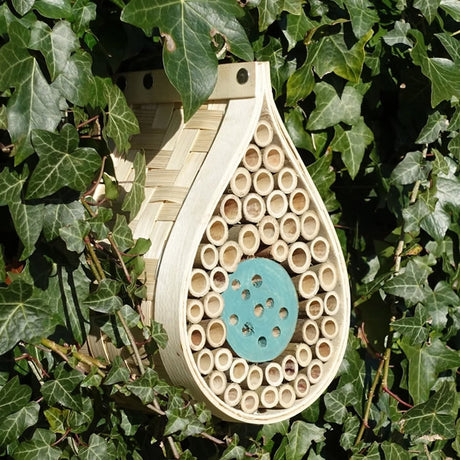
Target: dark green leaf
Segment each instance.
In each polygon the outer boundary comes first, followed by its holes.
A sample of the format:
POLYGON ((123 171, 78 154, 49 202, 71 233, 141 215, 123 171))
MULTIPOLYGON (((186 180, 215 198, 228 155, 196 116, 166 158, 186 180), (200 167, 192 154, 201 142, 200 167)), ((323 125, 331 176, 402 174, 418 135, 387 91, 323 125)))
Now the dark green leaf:
POLYGON ((29 386, 20 384, 18 376, 15 376, 4 385, 0 390, 0 417, 3 418, 12 413, 17 411, 28 403, 32 394, 32 390, 29 386))
POLYGON ((405 185, 413 183, 417 180, 421 180, 425 179, 428 173, 428 169, 424 158, 422 152, 419 151, 407 152, 404 158, 393 170, 391 177, 392 181, 397 184, 405 185))
POLYGON ((454 20, 459 21, 460 21, 460 6, 456 0, 441 0, 440 4, 441 8, 449 14, 454 20))
POLYGON ((146 368, 145 372, 142 376, 132 383, 127 384, 127 388, 142 401, 143 404, 147 404, 152 402, 155 397, 155 393, 154 388, 158 380, 158 376, 156 372, 150 368, 146 368))
POLYGON ((239 445, 239 436, 235 433, 232 437, 230 442, 224 452, 220 460, 233 460, 231 459, 241 460, 245 458, 245 448, 239 445))
POLYGON ((428 335, 428 330, 424 326, 427 320, 426 312, 424 314, 423 308, 419 305, 415 308, 414 317, 406 317, 393 322, 392 324, 394 329, 404 335, 404 338, 408 340, 410 344, 418 344, 422 343, 427 339, 428 335))
POLYGON ((288 105, 295 106, 298 101, 303 99, 307 97, 311 92, 315 86, 315 82, 312 68, 310 63, 307 60, 303 65, 290 76, 287 82, 287 95, 286 104, 288 105))
POLYGON ((70 18, 72 14, 72 10, 70 0, 36 0, 34 6, 40 13, 42 15, 46 17, 55 19, 66 18, 64 19, 70 18))
POLYGON ((46 204, 43 211, 43 233, 46 239, 50 241, 58 237, 59 235, 60 228, 71 224, 76 221, 80 221, 84 219, 85 215, 85 210, 80 200, 68 203, 50 204, 46 204))
POLYGON ((288 443, 286 450, 286 458, 293 460, 301 460, 310 447, 313 441, 317 443, 323 440, 324 438, 325 429, 312 424, 311 424, 298 420, 292 423, 291 429, 287 435, 288 443))
POLYGON ((383 39, 387 45, 392 46, 401 44, 403 45, 412 46, 412 44, 407 37, 407 33, 410 29, 410 24, 406 22, 400 21, 396 21, 394 24, 394 28, 386 34, 383 39))
POLYGON ((444 238, 445 234, 449 227, 451 221, 451 217, 449 213, 443 208, 440 202, 437 202, 434 211, 432 211, 426 216, 422 220, 420 224, 421 228, 427 232, 432 238, 439 240, 444 238))
POLYGON ((448 127, 449 123, 446 116, 439 113, 439 111, 437 111, 429 115, 427 122, 421 131, 416 141, 416 143, 420 144, 431 143, 437 140, 441 133, 445 131, 448 127))
POLYGON ((379 21, 379 17, 372 4, 372 3, 367 0, 344 0, 344 2, 350 15, 353 31, 356 37, 360 38, 366 34, 373 27, 375 23, 379 21))
POLYGON ((120 383, 120 382, 124 383, 128 382, 130 377, 130 373, 128 369, 124 364, 120 357, 121 356, 116 356, 112 362, 111 368, 104 381, 104 385, 112 385, 116 383, 120 383))
POLYGON ((89 28, 89 24, 92 20, 96 19, 96 4, 87 0, 77 0, 73 6, 73 13, 72 28, 80 38, 89 28))
POLYGON ((350 405, 355 406, 361 402, 356 395, 356 390, 351 382, 350 382, 333 391, 326 394, 324 398, 324 402, 326 407, 326 412, 324 416, 325 420, 330 422, 342 424, 347 416, 347 406, 350 405))
POLYGON ((133 246, 134 243, 131 230, 128 225, 125 216, 117 213, 115 224, 113 230, 113 238, 118 248, 122 252, 126 252, 126 250, 133 246))
POLYGON ((93 433, 90 437, 89 444, 87 447, 81 447, 79 450, 79 458, 83 460, 115 460, 117 457, 115 448, 113 444, 97 434, 93 433))
POLYGON ((145 157, 142 153, 137 153, 134 162, 135 175, 131 190, 127 193, 122 206, 122 210, 130 212, 130 221, 133 220, 139 211, 142 203, 145 197, 145 188, 146 170, 145 157))
POLYGON ((436 285, 431 295, 428 296, 424 304, 424 313, 430 318, 432 327, 441 331, 446 326, 447 320, 447 316, 450 306, 456 307, 460 304, 460 299, 450 285, 445 281, 439 281, 436 285))
POLYGON ((90 225, 88 222, 80 220, 81 221, 75 221, 68 225, 64 226, 59 229, 59 234, 62 239, 66 244, 68 251, 74 251, 80 253, 84 251, 85 247, 85 243, 84 239, 88 234, 90 229, 90 225))
POLYGON ((300 14, 296 15, 292 14, 287 15, 286 21, 287 23, 286 29, 283 32, 289 43, 289 49, 293 48, 300 40, 303 40, 308 30, 314 27, 316 24, 309 19, 308 19, 303 10, 301 10, 300 14))
MULTIPOLYGON (((458 41, 455 37, 448 33, 439 33, 435 34, 449 54, 455 63, 460 61, 460 45, 458 41)), ((460 13, 460 8, 459 11, 460 13)))
POLYGON ((18 439, 21 434, 29 427, 34 425, 37 423, 40 407, 38 403, 34 402, 30 402, 17 411, 2 419, 0 423, 0 448, 4 448, 8 444, 18 439))
POLYGON ((393 442, 384 441, 381 446, 385 456, 385 460, 410 460, 412 457, 410 453, 401 446, 393 442))
POLYGON ((99 285, 95 292, 91 293, 83 303, 85 305, 95 311, 110 314, 115 312, 121 308, 123 304, 121 298, 117 296, 118 293, 121 287, 121 282, 111 279, 103 279, 99 284, 99 285))
POLYGON ((57 460, 61 457, 62 451, 58 448, 50 445, 55 442, 55 435, 48 431, 42 429, 38 429, 31 440, 22 442, 14 452, 14 459, 19 460, 57 460), (50 437, 45 435, 45 433, 49 433, 50 437), (36 433, 43 433, 41 436, 36 433))
POLYGON ((437 14, 437 10, 440 4, 441 0, 414 0, 414 7, 420 10, 429 23, 433 21, 437 14))
POLYGON ((165 348, 167 344, 168 340, 167 334, 162 324, 155 321, 153 321, 152 324, 151 329, 151 333, 152 337, 160 348, 165 348))

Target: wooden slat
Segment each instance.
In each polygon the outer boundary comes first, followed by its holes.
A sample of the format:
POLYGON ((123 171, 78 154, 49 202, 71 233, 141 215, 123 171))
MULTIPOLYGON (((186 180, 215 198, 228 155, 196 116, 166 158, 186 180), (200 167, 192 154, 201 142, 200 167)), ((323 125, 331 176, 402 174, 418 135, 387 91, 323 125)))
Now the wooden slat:
POLYGON ((162 186, 158 186, 153 189, 154 191, 150 199, 150 202, 166 201, 181 204, 185 198, 188 191, 187 187, 176 187, 174 186, 170 187, 162 186))
POLYGON ((180 172, 179 170, 149 169, 147 173, 146 182, 146 186, 150 187, 155 186, 166 186, 175 184, 177 178, 180 172))
POLYGON ((175 147, 173 151, 167 166, 167 169, 179 170, 183 167, 187 157, 201 131, 197 129, 183 129, 179 137, 177 138, 175 147))
POLYGON ((200 152, 191 152, 188 156, 187 160, 184 166, 177 176, 174 185, 176 186, 189 188, 195 179, 196 175, 204 160, 206 155, 200 152))

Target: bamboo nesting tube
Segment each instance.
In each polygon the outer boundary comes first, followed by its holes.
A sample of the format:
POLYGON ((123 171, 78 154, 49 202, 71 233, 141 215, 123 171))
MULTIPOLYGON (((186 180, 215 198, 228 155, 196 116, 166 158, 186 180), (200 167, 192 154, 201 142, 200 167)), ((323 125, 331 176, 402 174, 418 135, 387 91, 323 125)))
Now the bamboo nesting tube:
POLYGON ((298 215, 302 215, 307 211, 309 207, 310 201, 307 191, 302 188, 296 188, 289 196, 289 207, 291 211, 298 215))
POLYGON ((320 285, 318 277, 314 271, 309 270, 293 278, 292 279, 298 293, 302 298, 307 299, 314 297, 318 292, 320 285))
POLYGON ((255 130, 253 138, 255 143, 261 148, 268 146, 272 142, 273 138, 273 129, 272 125, 268 120, 260 119, 255 130))
POLYGON ((322 290, 326 291, 330 291, 334 289, 337 283, 338 278, 337 273, 335 266, 329 263, 323 263, 321 264, 310 266, 310 270, 315 273, 316 273, 322 290))
POLYGON ((248 413, 253 413, 258 409, 259 405, 259 397, 256 391, 248 390, 243 393, 240 403, 240 407, 243 412, 248 413))
POLYGON ((287 260, 288 255, 289 251, 289 248, 286 242, 282 240, 277 240, 274 244, 268 247, 256 254, 259 257, 270 258, 280 263, 282 263, 287 260))
POLYGON ((297 398, 304 398, 308 394, 310 387, 310 383, 306 375, 302 373, 299 373, 293 383, 293 387, 297 398))
POLYGON ((227 380, 225 375, 222 371, 214 370, 209 375, 206 380, 209 387, 213 393, 219 396, 223 394, 227 386, 227 380))
POLYGON ((262 168, 253 173, 252 182, 252 188, 254 192, 260 195, 265 196, 269 194, 273 191, 274 187, 274 179, 272 173, 264 168, 262 168))
POLYGON ((281 365, 275 362, 268 363, 264 363, 259 365, 264 371, 264 375, 266 383, 271 386, 278 387, 282 383, 283 379, 283 371, 281 365))
POLYGON ((294 389, 291 385, 287 384, 284 384, 280 386, 278 390, 279 398, 278 406, 285 409, 292 407, 294 405, 296 398, 296 394, 294 389))
POLYGON ((289 194, 295 190, 297 186, 297 176, 294 170, 288 167, 284 167, 277 173, 276 173, 274 178, 277 186, 280 190, 286 194, 289 194))
POLYGON ((339 308, 339 300, 338 295, 336 291, 330 291, 319 295, 323 301, 325 314, 330 315, 335 315, 337 312, 339 308))
POLYGON ((233 357, 231 351, 227 348, 220 348, 216 349, 213 349, 212 352, 214 356, 214 364, 216 369, 220 371, 224 372, 229 370, 231 366, 233 361, 233 357))
POLYGON ((273 386, 261 386, 255 390, 259 394, 260 405, 265 408, 272 408, 278 405, 279 400, 278 389, 273 386))
POLYGON ((240 385, 244 388, 251 390, 257 390, 261 386, 263 381, 264 375, 262 368, 257 365, 253 364, 249 366, 247 377, 245 381, 240 385))
POLYGON ((247 195, 251 187, 252 180, 251 179, 251 175, 247 169, 239 166, 236 170, 230 181, 230 188, 233 194, 239 197, 243 197, 247 195))
POLYGON ((311 261, 310 252, 307 245, 303 242, 298 241, 293 244, 289 246, 288 254, 286 262, 282 265, 288 266, 287 267, 290 271, 296 274, 300 274, 305 272, 309 268, 311 261))
POLYGON ((197 299, 187 299, 186 315, 187 319, 190 323, 198 323, 202 320, 204 313, 204 306, 201 300, 197 299))
POLYGON ((233 272, 237 269, 238 264, 241 260, 243 253, 241 248, 239 244, 234 241, 230 240, 225 243, 219 248, 219 262, 222 268, 228 272, 233 272))
POLYGON ((295 356, 291 354, 285 354, 273 360, 281 365, 284 380, 289 381, 294 380, 298 373, 298 362, 295 356))
POLYGON ((210 279, 207 273, 203 270, 198 268, 194 268, 191 273, 191 277, 189 285, 189 292, 192 297, 200 298, 206 295, 209 290, 211 285, 210 283, 210 279))
POLYGON ((255 225, 251 224, 245 224, 247 225, 233 226, 229 231, 229 240, 237 241, 244 255, 254 255, 259 248, 260 244, 260 235, 259 231, 255 225))
POLYGON ((220 246, 226 242, 228 238, 228 228, 227 224, 223 218, 215 215, 211 219, 207 226, 205 233, 203 237, 203 240, 216 246, 220 246))
POLYGON ((292 213, 287 213, 281 217, 280 222, 280 234, 281 238, 289 244, 297 241, 300 235, 300 219, 296 214, 292 213))
POLYGON ((330 339, 334 339, 337 335, 339 331, 338 325, 336 319, 332 317, 325 316, 318 320, 320 327, 321 333, 325 338, 330 339))
POLYGON ((203 299, 203 306, 205 315, 209 318, 217 318, 221 316, 224 306, 224 301, 222 295, 214 291, 210 291, 203 299))
POLYGON ((206 339, 208 344, 211 348, 218 348, 222 346, 225 342, 226 338, 226 328, 225 324, 222 320, 217 318, 202 321, 201 324, 205 330, 206 339))
POLYGON ((249 366, 246 360, 242 358, 235 358, 232 363, 229 370, 229 377, 232 382, 240 384, 247 378, 249 370, 249 366))
POLYGON ((262 160, 264 167, 268 170, 274 173, 278 172, 283 168, 285 159, 285 155, 282 149, 278 145, 272 144, 268 146, 263 150, 262 160))
POLYGON ((287 212, 288 208, 288 200, 286 194, 279 190, 275 190, 269 194, 265 199, 266 207, 268 214, 275 218, 279 219, 287 212))
POLYGON ((299 320, 297 324, 296 330, 293 335, 292 339, 294 342, 298 342, 302 341, 311 346, 315 344, 319 339, 320 335, 320 331, 317 323, 313 320, 308 319, 306 320, 299 320))
POLYGON ((308 379, 309 380, 311 384, 315 384, 319 382, 322 376, 323 372, 323 368, 324 366, 322 361, 318 359, 313 359, 307 368, 306 372, 308 379))
POLYGON ((242 204, 240 198, 233 194, 225 194, 222 198, 218 206, 220 214, 227 224, 233 225, 241 221, 242 217, 242 204))
POLYGON ((325 362, 331 358, 333 351, 333 346, 330 340, 321 337, 315 345, 315 356, 322 361, 325 362))
POLYGON ((328 241, 323 237, 319 236, 310 242, 308 244, 312 258, 317 262, 321 263, 326 262, 329 256, 330 245, 328 241))
POLYGON ((321 317, 323 313, 324 307, 322 298, 318 295, 304 301, 299 302, 299 314, 304 312, 309 318, 315 320, 321 317))
POLYGON ((301 232, 302 237, 307 241, 312 240, 318 235, 320 228, 320 222, 318 216, 315 211, 311 210, 307 210, 300 218, 300 222, 301 232))
POLYGON ((248 171, 253 172, 257 171, 261 167, 262 163, 262 155, 260 150, 258 146, 254 144, 250 144, 246 150, 242 160, 242 164, 248 171))
POLYGON ((193 354, 194 359, 198 369, 201 374, 204 375, 210 374, 214 367, 214 358, 212 352, 208 348, 204 348, 197 352, 193 354))
POLYGON ((214 245, 207 243, 209 244, 200 244, 197 251, 194 262, 194 267, 201 268, 206 270, 210 270, 214 268, 217 264, 218 260, 218 253, 216 248, 214 245))
POLYGON ((201 350, 204 346, 206 341, 206 333, 203 327, 199 324, 192 324, 187 331, 188 343, 192 351, 197 351, 201 350))
POLYGON ((262 197, 255 193, 249 193, 244 199, 242 204, 243 208, 243 218, 247 221, 253 223, 257 223, 261 221, 264 215, 266 210, 266 206, 265 202, 262 197))
POLYGON ((260 238, 263 244, 268 245, 272 245, 278 240, 279 236, 279 225, 278 221, 273 217, 268 215, 263 217, 261 221, 258 223, 258 227, 260 238))
POLYGON ((298 364, 301 367, 306 367, 311 361, 312 357, 312 353, 310 347, 305 343, 300 342, 298 343, 291 343, 286 347, 285 352, 287 353, 294 354, 298 364))
POLYGON ((209 274, 211 290, 220 293, 226 290, 228 286, 229 282, 228 274, 226 270, 219 266, 217 266, 209 274))
POLYGON ((231 407, 235 407, 236 406, 240 403, 242 396, 242 390, 239 384, 235 383, 229 383, 225 389, 224 391, 223 398, 225 403, 231 407))

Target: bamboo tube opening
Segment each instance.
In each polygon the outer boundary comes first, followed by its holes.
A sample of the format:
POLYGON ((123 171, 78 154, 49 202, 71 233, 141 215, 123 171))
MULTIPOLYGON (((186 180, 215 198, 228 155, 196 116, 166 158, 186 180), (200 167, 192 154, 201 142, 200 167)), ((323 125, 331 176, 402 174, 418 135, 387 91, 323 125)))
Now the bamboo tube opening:
POLYGON ((288 167, 283 167, 275 176, 276 183, 279 189, 286 194, 291 193, 297 186, 297 176, 294 170, 288 167))
POLYGON ((312 240, 318 235, 320 228, 320 224, 319 219, 317 215, 313 210, 309 210, 304 213, 300 218, 301 232, 302 237, 307 241, 312 240))
POLYGON ((259 397, 257 393, 254 391, 250 390, 243 393, 240 404, 241 408, 242 411, 246 413, 253 413, 258 409, 259 403, 259 397))
POLYGON ((256 144, 260 147, 265 147, 271 143, 273 139, 273 129, 271 123, 268 121, 261 119, 258 123, 255 130, 254 135, 254 140, 256 144))
POLYGON ((315 384, 319 382, 321 378, 323 370, 323 362, 318 359, 313 359, 307 368, 307 376, 311 384, 315 384))
POLYGON ((320 284, 318 277, 315 272, 309 270, 304 273, 293 278, 294 285, 296 286, 297 290, 301 297, 308 299, 316 295, 319 289, 320 284))
POLYGON ((217 395, 222 395, 227 387, 227 380, 225 374, 221 371, 215 370, 210 373, 207 379, 208 385, 213 393, 217 395))
POLYGON ((224 391, 224 402, 230 406, 230 407, 234 407, 240 403, 242 396, 242 390, 240 386, 236 383, 229 383, 224 391))
POLYGON ((298 215, 305 213, 309 209, 310 200, 306 190, 300 188, 296 188, 289 196, 289 206, 292 212, 298 215))
POLYGON ((221 347, 224 343, 226 339, 226 327, 224 322, 220 319, 215 318, 208 321, 203 321, 202 324, 206 324, 206 338, 208 343, 210 347, 215 348, 221 347))
POLYGON ((199 371, 202 375, 206 375, 210 373, 213 369, 214 365, 214 359, 213 355, 209 349, 204 348, 193 355, 197 366, 199 371))
POLYGON ((322 335, 327 339, 331 339, 335 338, 338 333, 338 327, 337 322, 334 318, 330 317, 323 317, 321 321, 321 327, 320 325, 322 335))
POLYGON ((272 245, 278 240, 279 236, 279 226, 278 222, 274 217, 270 216, 264 216, 262 220, 258 223, 258 228, 260 236, 260 240, 267 245, 272 245))
POLYGON ((242 257, 243 253, 241 247, 236 242, 229 240, 220 247, 219 252, 219 262, 223 269, 229 272, 234 272, 236 269, 242 257))
POLYGON ((277 363, 271 362, 267 364, 266 363, 264 372, 265 380, 267 384, 275 387, 279 386, 283 380, 283 374, 281 366, 277 363))
POLYGON ((256 223, 260 222, 264 215, 266 210, 266 206, 264 201, 258 194, 254 193, 250 193, 243 199, 243 213, 244 219, 249 222, 256 223))
POLYGON ((310 362, 312 358, 312 353, 310 348, 307 344, 303 343, 290 343, 286 348, 286 353, 293 353, 300 367, 306 367, 310 362))
POLYGON ((277 145, 273 144, 265 148, 263 152, 263 156, 262 158, 264 167, 268 170, 275 173, 281 170, 284 165, 285 157, 283 150, 277 145))
POLYGON ((321 317, 323 313, 323 302, 320 296, 316 296, 312 298, 300 303, 299 307, 305 309, 305 312, 309 318, 315 320, 321 317))
POLYGON ((283 371, 283 376, 286 381, 291 381, 295 379, 298 373, 298 363, 296 359, 293 355, 286 355, 283 359, 281 364, 283 371))
POLYGON ((229 282, 228 273, 221 267, 217 266, 211 271, 209 276, 210 278, 210 285, 212 290, 216 292, 220 293, 226 290, 228 286, 229 282))
POLYGON ((264 387, 260 387, 256 390, 259 396, 260 404, 265 408, 273 408, 278 404, 279 400, 278 391, 276 387, 270 386, 266 386, 264 387))
POLYGON ((217 370, 225 372, 225 371, 229 370, 233 361, 233 357, 231 351, 227 348, 219 348, 217 349, 213 349, 212 351, 214 358, 215 367, 217 370))
POLYGON ((309 268, 311 261, 310 252, 306 244, 302 242, 296 242, 290 246, 288 252, 287 263, 289 268, 293 273, 300 274, 304 272, 309 268))
POLYGON ((208 275, 205 271, 201 269, 196 268, 192 270, 190 283, 189 288, 189 292, 192 297, 197 297, 199 298, 204 296, 209 291, 210 287, 210 280, 208 275))
POLYGON ((334 289, 336 285, 337 281, 337 273, 335 268, 332 264, 328 263, 321 263, 323 264, 313 265, 310 270, 316 273, 318 277, 321 288, 325 291, 330 291, 334 289))
POLYGON ((218 261, 218 253, 216 248, 214 245, 207 243, 209 244, 201 244, 199 245, 197 253, 195 257, 194 266, 206 269, 206 270, 210 270, 216 266, 218 261))
POLYGON ((229 376, 231 381, 239 384, 247 378, 249 370, 249 366, 246 360, 242 358, 236 358, 232 363, 229 372, 229 376))
POLYGON ((200 300, 196 299, 188 299, 187 301, 187 305, 186 312, 187 320, 191 323, 198 323, 202 320, 204 313, 204 308, 203 304, 200 300))
POLYGON ((226 242, 228 238, 228 229, 227 224, 223 218, 219 216, 213 216, 210 221, 206 229, 205 236, 206 240, 210 243, 216 246, 220 246, 226 242))
POLYGON ((206 341, 206 334, 204 328, 199 324, 193 324, 187 329, 188 342, 192 351, 197 351, 201 350, 204 346, 206 341))
POLYGON ((332 355, 333 347, 331 343, 328 339, 324 338, 320 338, 322 339, 319 339, 315 346, 315 356, 324 362, 328 360, 331 356, 332 355))
POLYGON ((236 169, 236 170, 230 182, 230 188, 233 194, 238 197, 242 197, 248 194, 251 187, 251 176, 249 172, 246 168, 240 167, 236 169))
POLYGON ((306 375, 304 374, 299 374, 296 378, 293 384, 293 387, 297 397, 300 398, 304 398, 308 393, 310 387, 310 383, 306 375))
POLYGON ((288 209, 288 200, 286 194, 279 190, 275 190, 270 193, 266 199, 266 208, 268 213, 272 216, 276 218, 280 218, 285 215, 288 209))
POLYGON ((292 407, 295 402, 296 398, 296 395, 294 389, 291 385, 287 384, 285 384, 280 386, 278 391, 279 393, 279 401, 278 405, 283 408, 288 408, 292 407))
POLYGON ((318 262, 324 262, 328 259, 330 247, 329 242, 325 238, 321 237, 317 237, 309 243, 309 247, 312 258, 318 262))
POLYGON ((233 225, 241 221, 242 217, 242 204, 240 199, 236 195, 230 194, 226 194, 222 199, 219 207, 220 213, 223 218, 229 225, 233 225))
POLYGON ((260 150, 258 146, 254 144, 250 144, 247 149, 243 158, 242 162, 245 168, 252 172, 257 171, 261 167, 262 163, 262 155, 260 150))
POLYGON ((307 345, 313 345, 318 341, 320 334, 320 332, 318 326, 316 322, 312 320, 305 320, 302 325, 302 337, 304 341, 307 345))
POLYGON ((247 224, 242 227, 239 233, 238 241, 242 251, 246 255, 254 255, 259 248, 260 244, 260 235, 257 227, 251 224, 247 224))
POLYGON ((209 318, 218 318, 222 313, 224 306, 224 301, 222 295, 216 292, 210 291, 203 299, 203 305, 205 314, 209 318))
POLYGON ((255 390, 261 386, 263 381, 263 375, 264 377, 263 371, 259 366, 255 365, 250 365, 249 368, 246 380, 246 384, 247 388, 251 390, 255 390))
POLYGON ((293 243, 297 241, 300 235, 300 221, 297 215, 293 213, 288 213, 283 215, 280 221, 280 235, 282 239, 288 243, 293 243))
POLYGON ((273 176, 271 172, 263 168, 257 170, 253 175, 253 190, 260 195, 265 196, 269 194, 273 191, 274 187, 274 180, 273 176))
POLYGON ((324 310, 327 315, 334 315, 337 313, 339 305, 338 296, 336 292, 334 291, 330 291, 324 294, 323 293, 323 298, 324 310))

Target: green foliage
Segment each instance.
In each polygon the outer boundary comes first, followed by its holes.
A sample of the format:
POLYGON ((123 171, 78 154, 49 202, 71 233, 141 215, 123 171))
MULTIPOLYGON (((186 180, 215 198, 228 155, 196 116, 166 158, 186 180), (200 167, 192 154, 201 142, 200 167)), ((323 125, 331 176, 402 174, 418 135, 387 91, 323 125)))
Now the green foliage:
POLYGON ((460 423, 458 419, 459 315, 460 161, 460 8, 458 0, 390 0, 376 3, 365 0, 208 0, 110 0, 13 0, 0 3, 0 210, 2 218, 0 248, 0 456, 15 459, 99 458, 320 459, 340 458, 369 459, 454 458, 460 454, 460 423), (278 107, 336 226, 348 265, 354 306, 348 347, 340 372, 325 395, 295 419, 261 427, 244 427, 214 420, 203 406, 163 380, 152 362, 142 364, 143 372, 136 378, 118 357, 111 364, 87 355, 83 346, 94 323, 118 346, 137 347, 127 332, 133 329, 151 355, 168 340, 161 324, 142 325, 138 312, 142 294, 143 255, 151 242, 134 238, 128 225, 139 210, 144 197, 145 159, 141 151, 134 159, 135 184, 123 198, 121 211, 110 204, 122 195, 108 157, 109 150, 126 151, 140 126, 112 78, 119 71, 163 66, 182 98, 188 119, 213 91, 219 62, 254 59, 270 62, 273 88, 278 107), (92 198, 96 184, 104 182, 109 200, 103 206, 92 198))

